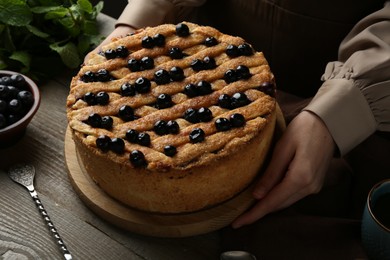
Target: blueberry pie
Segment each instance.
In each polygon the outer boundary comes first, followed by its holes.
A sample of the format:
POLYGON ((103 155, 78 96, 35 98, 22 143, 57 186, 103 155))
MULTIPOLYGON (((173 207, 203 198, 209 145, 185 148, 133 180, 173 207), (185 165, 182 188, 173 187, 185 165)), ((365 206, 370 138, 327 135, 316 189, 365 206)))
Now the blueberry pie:
POLYGON ((67 117, 80 162, 93 180, 109 195, 130 207, 144 211, 172 214, 194 212, 220 204, 240 193, 253 181, 260 169, 270 147, 275 125, 276 109, 274 77, 263 54, 254 50, 251 45, 241 38, 224 34, 211 27, 186 22, 175 25, 168 24, 140 29, 136 33, 115 39, 92 57, 72 79, 67 104, 67 117))

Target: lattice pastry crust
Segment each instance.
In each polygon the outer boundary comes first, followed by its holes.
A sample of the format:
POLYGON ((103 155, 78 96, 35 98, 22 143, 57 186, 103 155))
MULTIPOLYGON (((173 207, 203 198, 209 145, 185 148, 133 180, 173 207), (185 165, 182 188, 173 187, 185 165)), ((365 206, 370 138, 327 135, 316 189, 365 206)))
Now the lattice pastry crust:
POLYGON ((98 185, 110 195, 127 205, 146 211, 166 213, 192 212, 218 204, 232 197, 245 188, 255 178, 270 146, 275 123, 274 77, 262 52, 256 52, 241 38, 224 34, 213 28, 184 22, 178 25, 168 24, 142 29, 133 34, 116 39, 102 48, 102 52, 93 56, 72 80, 67 101, 67 116, 81 162, 98 185))

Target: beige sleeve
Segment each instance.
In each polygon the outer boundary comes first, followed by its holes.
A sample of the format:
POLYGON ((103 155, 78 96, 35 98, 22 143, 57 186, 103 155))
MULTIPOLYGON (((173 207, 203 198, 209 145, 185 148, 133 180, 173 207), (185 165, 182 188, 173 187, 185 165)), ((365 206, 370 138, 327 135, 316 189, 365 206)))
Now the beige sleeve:
POLYGON ((175 8, 186 7, 193 7, 202 5, 207 0, 128 0, 128 4, 123 11, 116 23, 116 27, 121 24, 125 24, 137 29, 148 26, 155 26, 160 24, 164 22, 168 14, 172 12, 175 8))
POLYGON ((339 61, 328 63, 323 78, 324 82, 312 101, 305 109, 317 114, 324 121, 331 133, 339 149, 340 155, 344 155, 376 131, 390 131, 390 13, 390 2, 388 1, 382 9, 366 17, 358 23, 340 45, 339 54, 339 61))

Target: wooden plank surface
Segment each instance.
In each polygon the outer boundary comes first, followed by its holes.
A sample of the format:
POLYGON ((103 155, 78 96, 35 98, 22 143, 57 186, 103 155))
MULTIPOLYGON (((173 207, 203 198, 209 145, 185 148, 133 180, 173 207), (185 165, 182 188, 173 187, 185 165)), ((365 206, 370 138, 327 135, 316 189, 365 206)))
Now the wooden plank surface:
MULTIPOLYGON (((62 259, 62 256, 42 220, 40 215, 28 193, 23 187, 11 181, 6 174, 5 170, 12 164, 16 162, 25 162, 32 163, 36 169, 35 187, 40 197, 55 225, 75 259, 188 259, 219 259, 219 235, 217 231, 203 235, 184 238, 158 238, 139 235, 116 227, 104 221, 86 207, 74 190, 68 178, 64 155, 64 141, 67 124, 65 109, 65 102, 69 89, 69 84, 73 71, 65 71, 63 75, 40 86, 42 97, 41 105, 36 115, 28 127, 25 135, 18 143, 11 147, 4 149, 0 149, 0 259, 62 259)), ((104 15, 99 16, 102 31, 105 35, 113 29, 113 19, 104 15)))

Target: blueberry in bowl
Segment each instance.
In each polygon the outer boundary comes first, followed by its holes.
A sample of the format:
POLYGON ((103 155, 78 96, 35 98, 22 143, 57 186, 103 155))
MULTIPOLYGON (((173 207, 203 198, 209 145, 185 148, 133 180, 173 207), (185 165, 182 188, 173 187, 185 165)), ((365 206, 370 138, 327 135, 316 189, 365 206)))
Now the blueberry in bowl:
POLYGON ((31 79, 19 73, 11 71, 0 70, 0 148, 3 148, 13 144, 21 138, 25 132, 27 126, 39 108, 40 102, 40 93, 38 87, 31 79))

